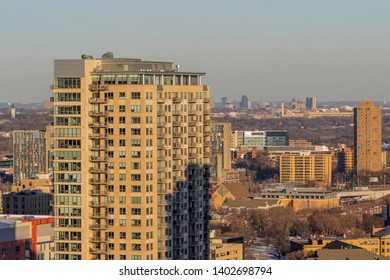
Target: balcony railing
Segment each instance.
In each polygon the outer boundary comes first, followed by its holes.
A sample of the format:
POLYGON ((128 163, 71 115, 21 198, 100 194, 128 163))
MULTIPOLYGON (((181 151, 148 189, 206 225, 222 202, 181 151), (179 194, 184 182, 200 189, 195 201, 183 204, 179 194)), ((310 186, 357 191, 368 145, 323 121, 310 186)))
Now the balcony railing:
POLYGON ((99 91, 106 91, 108 90, 108 86, 106 85, 100 85, 94 84, 90 84, 89 86, 89 90, 92 91, 96 92, 99 91))
POLYGON ((89 116, 94 117, 106 117, 108 114, 108 112, 100 111, 89 111, 89 116))
POLYGON ((108 99, 104 98, 89 98, 89 103, 92 104, 103 104, 108 103, 108 99))

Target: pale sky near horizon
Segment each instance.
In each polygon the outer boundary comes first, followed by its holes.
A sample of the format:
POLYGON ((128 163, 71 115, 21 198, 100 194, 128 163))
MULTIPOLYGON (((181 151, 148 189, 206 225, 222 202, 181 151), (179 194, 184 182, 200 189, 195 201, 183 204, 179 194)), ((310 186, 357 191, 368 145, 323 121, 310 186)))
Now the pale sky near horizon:
POLYGON ((390 0, 244 0, 236 1, 208 0, 187 1, 179 0, 150 1, 116 0, 105 1, 97 0, 34 0, 0 1, 0 102, 39 102, 52 96, 49 87, 52 81, 54 59, 80 58, 81 54, 90 54, 98 58, 106 51, 112 51, 115 57, 128 57, 152 60, 171 61, 182 66, 182 70, 206 72, 205 82, 211 86, 212 99, 218 101, 225 95, 230 100, 239 100, 244 93, 252 100, 257 101, 262 97, 269 101, 289 101, 294 96, 302 101, 308 96, 316 96, 318 101, 337 101, 371 99, 379 101, 389 99, 390 77, 390 0))

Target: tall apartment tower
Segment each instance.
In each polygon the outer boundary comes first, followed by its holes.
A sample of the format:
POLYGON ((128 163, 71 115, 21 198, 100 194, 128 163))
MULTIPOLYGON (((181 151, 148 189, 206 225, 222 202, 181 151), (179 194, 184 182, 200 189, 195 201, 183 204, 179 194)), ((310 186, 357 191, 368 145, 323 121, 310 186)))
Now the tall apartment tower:
POLYGON ((377 106, 371 101, 362 101, 360 105, 354 108, 354 168, 357 175, 369 174, 372 172, 378 172, 383 170, 381 145, 382 143, 382 112, 381 107, 377 106))
POLYGON ((211 123, 211 145, 212 149, 211 168, 211 176, 213 180, 217 181, 221 178, 226 177, 225 171, 231 169, 231 123, 211 123))
POLYGON ((163 259, 209 259, 210 179, 211 132, 210 128, 209 87, 201 84, 204 73, 190 72, 181 72, 179 67, 174 68, 171 62, 142 61, 138 59, 114 58, 111 52, 96 60, 87 54, 80 59, 54 60, 54 203, 55 259, 126 259, 130 260, 163 259))
POLYGON ((50 139, 50 135, 47 135, 46 131, 42 130, 14 130, 12 134, 13 140, 14 169, 14 185, 20 185, 21 180, 27 178, 32 178, 34 175, 48 172, 47 171, 47 152, 46 139, 50 139))

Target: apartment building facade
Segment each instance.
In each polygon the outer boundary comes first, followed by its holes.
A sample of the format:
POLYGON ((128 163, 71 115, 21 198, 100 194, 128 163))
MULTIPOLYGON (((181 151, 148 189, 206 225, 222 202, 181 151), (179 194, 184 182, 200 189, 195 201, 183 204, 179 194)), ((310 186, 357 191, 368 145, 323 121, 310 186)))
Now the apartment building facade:
POLYGON ((304 183, 308 181, 314 181, 326 183, 331 183, 332 175, 332 156, 329 154, 312 154, 308 155, 302 154, 299 155, 291 154, 280 155, 280 183, 289 182, 297 182, 304 183))
POLYGON ((381 107, 375 105, 373 101, 362 101, 360 105, 354 108, 354 168, 357 175, 368 175, 373 172, 379 172, 383 170, 382 155, 381 144, 382 146, 382 111, 381 107))
POLYGON ((175 69, 171 62, 157 62, 126 58, 113 58, 112 53, 107 53, 97 60, 85 54, 79 59, 54 61, 54 201, 55 259, 128 259, 132 260, 171 259, 209 259, 210 163, 211 149, 210 132, 210 88, 202 84, 204 73, 192 72, 181 72, 178 65, 175 69))

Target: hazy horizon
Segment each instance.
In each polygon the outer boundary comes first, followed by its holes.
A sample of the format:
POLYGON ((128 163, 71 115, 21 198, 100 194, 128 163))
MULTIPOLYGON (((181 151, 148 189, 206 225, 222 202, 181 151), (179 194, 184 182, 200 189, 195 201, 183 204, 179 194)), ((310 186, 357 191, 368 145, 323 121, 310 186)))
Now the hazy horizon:
POLYGON ((244 93, 253 101, 257 101, 262 97, 268 101, 289 101, 294 97, 302 101, 308 96, 316 96, 318 101, 346 101, 367 99, 381 101, 387 100, 390 84, 390 29, 390 1, 341 0, 319 1, 308 0, 208 1, 203 0, 184 3, 178 0, 167 0, 163 2, 152 0, 143 2, 115 0, 109 2, 98 0, 74 1, 22 0, 3 3, 0 14, 4 24, 0 26, 2 37, 0 75, 0 102, 39 102, 52 96, 48 85, 52 84, 54 59, 80 58, 82 53, 99 57, 106 51, 112 51, 115 57, 130 57, 144 60, 171 61, 175 64, 180 64, 183 70, 206 72, 205 83, 210 85, 212 100, 219 101, 223 95, 230 100, 239 100, 244 93))

